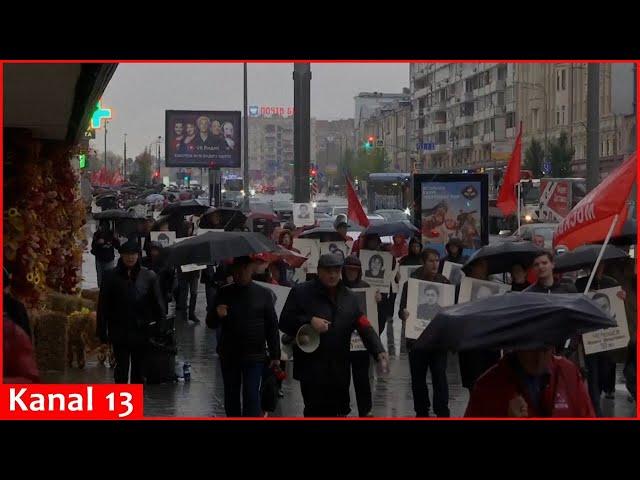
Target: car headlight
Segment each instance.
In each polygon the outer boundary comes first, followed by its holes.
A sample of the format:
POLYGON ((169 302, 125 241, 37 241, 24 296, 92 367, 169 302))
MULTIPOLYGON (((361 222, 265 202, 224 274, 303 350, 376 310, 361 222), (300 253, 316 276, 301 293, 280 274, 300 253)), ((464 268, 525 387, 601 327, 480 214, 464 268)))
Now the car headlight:
POLYGON ((404 212, 406 215, 410 215, 411 214, 411 210, 407 207, 404 211, 404 212))
POLYGON ((251 190, 250 188, 250 194, 251 196, 255 196, 256 192, 256 190, 252 188, 251 190))
POLYGON ((312 207, 315 208, 317 207, 317 202, 313 201, 315 202, 312 202, 312 207))
POLYGON ((221 189, 221 193, 224 193, 222 194, 226 193, 226 189, 222 188, 224 189, 221 189))
POLYGON ((531 215, 525 215, 524 219, 525 219, 526 222, 530 222, 532 219, 531 215))

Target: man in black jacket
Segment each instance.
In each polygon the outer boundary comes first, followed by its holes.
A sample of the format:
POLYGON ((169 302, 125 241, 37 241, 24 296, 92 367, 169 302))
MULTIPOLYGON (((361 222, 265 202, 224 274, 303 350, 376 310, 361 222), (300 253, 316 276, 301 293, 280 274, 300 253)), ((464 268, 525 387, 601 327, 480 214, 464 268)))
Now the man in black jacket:
POLYGON ((558 282, 554 277, 554 254, 545 250, 538 254, 534 259, 533 264, 533 268, 537 276, 537 282, 524 290, 524 292, 545 293, 553 294, 572 293, 578 293, 576 288, 572 283, 558 282))
POLYGON ((91 247, 91 253, 95 256, 95 260, 98 288, 101 288, 104 272, 113 268, 113 264, 115 256, 114 249, 119 248, 120 244, 119 240, 115 237, 114 233, 110 230, 110 226, 108 220, 101 220, 97 230, 94 234, 91 247))
POLYGON ((103 287, 100 291, 97 312, 97 334, 103 343, 112 343, 116 362, 114 373, 115 383, 129 383, 129 368, 131 364, 131 383, 144 383, 143 364, 152 326, 161 331, 166 328, 166 312, 158 278, 154 272, 141 266, 139 260, 139 246, 137 242, 128 241, 119 249, 120 259, 115 269, 105 272, 103 287))
POLYGON ((332 254, 325 254, 320 257, 318 264, 318 278, 304 283, 293 288, 285 304, 280 321, 280 331, 294 338, 301 326, 308 324, 319 334, 320 340, 318 348, 309 354, 294 345, 294 378, 299 379, 305 406, 304 411, 305 417, 331 417, 346 416, 350 412, 349 401, 349 386, 350 382, 349 365, 350 344, 352 332, 358 331, 366 348, 380 363, 382 369, 387 370, 388 357, 378 336, 359 306, 356 296, 341 282, 340 275, 343 262, 342 257, 332 254))
MULTIPOLYGON (((447 352, 439 350, 414 350, 413 346, 416 340, 412 339, 406 339, 410 368, 414 406, 416 417, 428 417, 430 406, 429 394, 426 379, 429 369, 431 369, 433 388, 433 397, 434 411, 438 417, 450 417, 450 412, 448 406, 448 385, 446 376, 447 358, 447 352)), ((422 251, 423 266, 412 273, 410 277, 421 280, 446 284, 450 283, 444 276, 438 273, 439 261, 439 252, 433 249, 427 248, 422 251)), ((407 308, 407 283, 404 284, 399 311, 399 317, 404 321, 408 320, 409 314, 407 308)))
POLYGON ((439 273, 442 273, 444 263, 448 261, 454 263, 464 265, 469 258, 463 254, 463 249, 464 247, 462 241, 458 238, 453 237, 449 240, 445 246, 446 252, 447 250, 447 255, 440 260, 439 269, 439 273))
POLYGON ((231 273, 235 282, 221 288, 216 296, 213 309, 208 312, 206 323, 209 328, 222 327, 218 349, 223 374, 225 411, 228 417, 262 417, 260 398, 260 383, 267 358, 264 347, 266 342, 271 367, 279 365, 280 353, 280 341, 278 331, 278 322, 271 291, 252 282, 253 266, 250 257, 237 257, 231 267, 231 273))

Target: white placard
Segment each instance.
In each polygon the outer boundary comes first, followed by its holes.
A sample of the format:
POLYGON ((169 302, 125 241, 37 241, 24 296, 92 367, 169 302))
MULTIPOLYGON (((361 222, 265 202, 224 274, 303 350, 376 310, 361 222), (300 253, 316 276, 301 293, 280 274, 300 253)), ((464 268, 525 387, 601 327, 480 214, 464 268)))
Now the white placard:
POLYGON ((594 291, 588 292, 588 296, 592 298, 600 307, 604 311, 609 314, 614 314, 614 318, 617 323, 617 327, 599 330, 582 335, 585 353, 587 355, 595 353, 623 348, 627 347, 630 337, 624 304, 623 300, 616 295, 621 291, 621 287, 613 287, 594 291))
POLYGON ((448 279, 452 284, 457 285, 461 284, 462 279, 466 277, 465 273, 462 270, 462 264, 455 263, 453 262, 445 261, 443 266, 442 275, 448 279))
POLYGON ((195 236, 187 236, 189 237, 185 237, 177 238, 175 239, 175 243, 179 243, 190 239, 195 238, 195 236))
POLYGON ((346 242, 342 241, 334 241, 330 242, 320 242, 320 255, 329 254, 329 253, 336 254, 342 256, 343 260, 350 254, 350 249, 346 242))
POLYGON ((152 212, 154 220, 156 220, 160 217, 160 213, 162 212, 159 211, 154 211, 152 212))
POLYGON ((197 231, 196 236, 198 236, 204 234, 208 232, 215 232, 224 231, 224 229, 210 229, 198 228, 197 231))
POLYGON ((296 270, 302 270, 306 273, 317 273, 317 266, 320 255, 320 243, 318 239, 299 238, 295 238, 292 245, 301 252, 299 253, 309 259, 303 264, 301 268, 296 270))
MULTIPOLYGON (((379 334, 378 315, 377 303, 375 298, 375 294, 378 289, 370 287, 368 288, 355 288, 350 290, 357 296, 361 311, 368 319, 377 334, 379 334)), ((350 351, 365 351, 366 348, 358 332, 354 331, 351 337, 351 342, 350 351)))
MULTIPOLYGON (((290 292, 291 288, 283 286, 256 281, 255 283, 270 290, 275 295, 274 307, 279 321, 283 309, 290 292)), ((293 358, 287 352, 292 352, 291 348, 282 344, 282 334, 280 334, 281 348, 281 360, 290 360, 293 358)))
POLYGON ((394 275, 393 266, 393 258, 392 254, 388 252, 368 250, 361 250, 359 256, 361 261, 363 273, 363 280, 373 286, 384 288, 387 292, 394 275))
POLYGON ((406 328, 405 337, 411 339, 417 339, 430 322, 443 307, 449 306, 455 304, 455 285, 446 284, 424 281, 410 278, 407 283, 407 309, 409 312, 409 316, 406 322, 406 328))
POLYGON ((405 284, 413 273, 418 269, 422 267, 422 265, 399 265, 397 270, 399 275, 398 292, 402 292, 405 284))
POLYGON ((297 227, 313 225, 315 224, 314 215, 314 209, 310 203, 293 203, 293 217, 294 223, 297 227))
POLYGON ((184 273, 192 272, 193 271, 202 270, 206 269, 207 265, 189 264, 185 265, 180 266, 181 271, 184 273))
POLYGON ((152 242, 158 242, 162 244, 163 248, 165 248, 176 243, 176 231, 160 231, 158 232, 150 232, 150 238, 152 242))
POLYGON ((491 296, 503 294, 511 290, 511 285, 466 277, 461 280, 458 302, 459 304, 484 298, 491 296))

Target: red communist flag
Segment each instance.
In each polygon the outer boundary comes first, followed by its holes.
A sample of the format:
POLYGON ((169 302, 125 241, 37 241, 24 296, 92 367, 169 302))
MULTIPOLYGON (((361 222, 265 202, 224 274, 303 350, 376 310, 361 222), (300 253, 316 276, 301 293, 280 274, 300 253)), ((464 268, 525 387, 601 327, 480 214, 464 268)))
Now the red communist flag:
POLYGON ((517 197, 515 191, 515 186, 519 184, 521 173, 521 149, 522 121, 520 127, 506 172, 504 176, 503 183, 500 189, 496 203, 496 205, 505 216, 515 213, 517 210, 517 197))
POLYGON ((350 179, 346 176, 347 187, 348 209, 348 218, 353 221, 365 228, 369 226, 369 221, 365 212, 351 183, 350 179))
POLYGON ((612 223, 614 216, 619 215, 618 221, 612 235, 615 236, 620 234, 627 216, 627 203, 636 175, 637 154, 634 153, 618 168, 610 174, 575 206, 558 226, 554 235, 553 244, 566 246, 570 250, 587 243, 597 243, 604 240, 612 223))

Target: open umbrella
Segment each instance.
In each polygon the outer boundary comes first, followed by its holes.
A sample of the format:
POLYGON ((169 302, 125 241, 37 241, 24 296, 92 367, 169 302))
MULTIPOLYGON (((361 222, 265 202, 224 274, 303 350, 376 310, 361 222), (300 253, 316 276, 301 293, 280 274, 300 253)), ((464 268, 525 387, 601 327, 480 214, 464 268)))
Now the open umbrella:
POLYGON ((407 220, 385 223, 369 226, 363 233, 363 235, 376 234, 381 237, 398 235, 402 235, 409 238, 419 233, 419 230, 407 220))
POLYGON ((131 212, 123 210, 117 209, 112 209, 93 214, 94 219, 99 220, 107 220, 128 219, 132 219, 136 216, 131 212))
POLYGON ((223 228, 226 230, 231 230, 242 227, 246 223, 247 217, 241 210, 233 208, 217 208, 211 207, 204 213, 200 221, 199 228, 223 228), (211 215, 216 211, 220 216, 220 224, 223 226, 213 224, 211 215))
POLYGON ((148 203, 164 202, 165 198, 164 195, 158 193, 154 193, 149 195, 145 197, 145 201, 148 203))
MULTIPOLYGON (((585 268, 594 266, 602 245, 584 245, 570 252, 564 254, 557 257, 554 263, 554 271, 559 272, 565 272, 576 271, 585 268)), ((607 244, 602 257, 602 261, 619 259, 628 257, 625 251, 607 244)))
POLYGON ((252 232, 219 232, 215 231, 203 234, 180 242, 168 247, 169 253, 169 263, 175 266, 190 264, 213 264, 222 260, 277 250, 274 242, 263 235, 252 232))
POLYGON ((564 343, 566 339, 575 335, 617 326, 616 321, 604 313, 598 305, 585 295, 577 294, 563 294, 549 295, 544 293, 512 292, 504 295, 498 295, 445 308, 437 314, 417 340, 413 348, 420 349, 438 348, 459 351, 481 349, 510 349, 519 350, 542 348, 564 343))
POLYGON ((265 260, 269 262, 272 262, 280 260, 284 261, 288 265, 293 268, 300 268, 308 258, 300 254, 285 248, 278 244, 275 251, 271 252, 263 253, 262 255, 265 260))
POLYGON ((320 227, 316 227, 303 232, 298 235, 299 238, 322 239, 326 237, 326 241, 345 241, 345 238, 338 232, 334 228, 320 227))
POLYGON ((192 200, 187 200, 175 202, 168 205, 161 211, 161 215, 167 215, 178 214, 183 216, 188 215, 200 215, 207 211, 211 207, 198 200, 192 200))
POLYGON ((462 268, 465 274, 469 274, 473 263, 480 259, 486 259, 489 266, 489 275, 507 272, 510 272, 511 268, 514 264, 521 264, 526 269, 533 261, 536 255, 540 253, 543 249, 528 241, 510 241, 508 242, 498 243, 485 246, 476 251, 467 261, 462 268))

